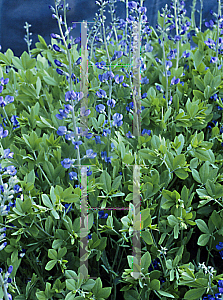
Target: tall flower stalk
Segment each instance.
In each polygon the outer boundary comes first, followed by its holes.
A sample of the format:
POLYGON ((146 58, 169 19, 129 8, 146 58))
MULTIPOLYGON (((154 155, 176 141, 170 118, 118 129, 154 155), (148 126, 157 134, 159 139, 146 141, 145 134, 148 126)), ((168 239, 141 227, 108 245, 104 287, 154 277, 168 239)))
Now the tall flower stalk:
MULTIPOLYGON (((58 24, 62 40, 66 49, 66 53, 68 58, 69 66, 69 86, 71 92, 72 90, 72 77, 71 79, 72 71, 71 58, 67 43, 64 36, 62 29, 57 6, 57 1, 55 0, 56 16, 57 16, 58 24)), ((74 103, 72 97, 71 98, 71 104, 73 108, 71 112, 72 114, 72 119, 74 131, 75 141, 78 142, 79 138, 78 133, 77 135, 76 119, 74 109, 74 103)), ((81 164, 79 147, 77 147, 77 153, 78 171, 78 179, 80 183, 80 166, 81 164)))
MULTIPOLYGON (((108 61, 109 65, 110 76, 109 77, 109 100, 111 100, 112 88, 112 79, 111 75, 112 71, 111 66, 111 62, 108 49, 106 37, 105 30, 104 20, 103 11, 104 5, 102 5, 100 10, 101 14, 102 23, 103 35, 106 51, 108 61)), ((109 127, 111 130, 111 108, 112 107, 108 106, 108 121, 109 127)), ((108 147, 107 151, 109 156, 110 145, 109 140, 110 142, 110 134, 108 133, 107 135, 108 139, 108 143, 107 147, 108 147)))
POLYGON ((203 7, 203 0, 200 0, 200 7, 201 5, 200 12, 200 26, 199 24, 200 28, 200 32, 201 30, 202 25, 202 21, 203 7))
MULTIPOLYGON (((219 43, 219 25, 221 17, 221 0, 218 0, 218 8, 217 23, 217 34, 216 49, 216 57, 218 58, 219 43)), ((216 69, 218 65, 218 59, 216 61, 216 69)))
MULTIPOLYGON (((174 12, 175 20, 176 36, 178 36, 179 35, 178 22, 177 5, 177 2, 179 1, 175 0, 174 1, 174 12)), ((178 69, 179 59, 179 41, 178 39, 176 43, 177 45, 177 53, 176 66, 176 70, 178 69)), ((165 22, 164 23, 165 25, 165 22)))

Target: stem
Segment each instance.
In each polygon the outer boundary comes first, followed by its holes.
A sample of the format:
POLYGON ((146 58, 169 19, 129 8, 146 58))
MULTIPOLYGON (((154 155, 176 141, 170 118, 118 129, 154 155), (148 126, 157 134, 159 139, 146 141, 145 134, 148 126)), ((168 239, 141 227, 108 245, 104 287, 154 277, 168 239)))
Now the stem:
POLYGON ((193 0, 191 11, 191 18, 192 28, 197 32, 196 24, 195 17, 195 9, 197 0, 193 0))
MULTIPOLYGON (((176 8, 177 4, 177 0, 174 0, 174 9, 175 19, 176 33, 177 37, 178 35, 178 21, 177 10, 177 6, 176 8)), ((177 55, 176 66, 176 70, 178 69, 179 57, 179 41, 177 41, 177 55)))
MULTIPOLYGON (((58 18, 58 24, 61 35, 62 38, 65 46, 68 58, 69 64, 69 83, 70 91, 72 91, 72 81, 71 76, 72 72, 71 59, 68 47, 65 39, 63 33, 59 19, 58 11, 57 8, 56 3, 55 1, 56 14, 58 18)), ((74 109, 72 111, 72 117, 74 132, 75 137, 75 141, 77 141, 79 140, 79 136, 77 135, 76 124, 76 119, 74 111, 74 109)), ((78 179, 80 183, 80 165, 81 167, 80 160, 80 156, 79 145, 77 149, 78 173, 78 179)), ((72 98, 71 100, 71 104, 73 108, 74 108, 74 103, 72 98)))
POLYGON ((114 4, 113 2, 110 6, 111 12, 112 25, 115 35, 116 43, 118 43, 118 40, 116 28, 114 24, 114 18, 113 9, 116 9, 114 8, 114 4))
MULTIPOLYGON (((217 37, 216 52, 216 57, 218 58, 219 41, 219 17, 221 17, 221 0, 218 0, 218 9, 217 24, 217 37)), ((216 70, 218 66, 218 60, 217 58, 216 65, 216 70)))
MULTIPOLYGON (((164 14, 164 22, 163 27, 162 38, 162 42, 163 58, 164 66, 166 81, 166 95, 165 93, 166 100, 166 104, 168 110, 168 78, 167 74, 166 61, 165 51, 164 42, 164 33, 165 25, 166 15, 166 11, 164 14)), ((163 106, 162 108, 162 120, 163 118, 163 106)))
POLYGON ((202 22, 202 18, 203 4, 203 0, 200 0, 201 7, 200 12, 200 30, 201 32, 202 22))
MULTIPOLYGON (((106 47, 107 59, 108 59, 110 72, 112 72, 111 65, 110 57, 109 54, 107 44, 105 32, 105 29, 103 15, 103 9, 101 8, 102 25, 103 30, 103 34, 105 46, 106 47)), ((109 83, 109 100, 111 100, 112 86, 112 81, 111 76, 110 74, 109 83)), ((111 130, 111 108, 109 105, 108 110, 108 121, 109 127, 111 130)), ((108 142, 108 146, 107 144, 108 149, 108 153, 107 156, 109 156, 110 145, 109 140, 110 142, 110 134, 107 134, 108 142)))

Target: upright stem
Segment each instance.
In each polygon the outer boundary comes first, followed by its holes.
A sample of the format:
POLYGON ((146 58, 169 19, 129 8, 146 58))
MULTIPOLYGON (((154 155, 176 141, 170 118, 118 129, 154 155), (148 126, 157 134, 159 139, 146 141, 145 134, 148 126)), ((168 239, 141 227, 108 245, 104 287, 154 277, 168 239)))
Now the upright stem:
MULTIPOLYGON (((219 17, 221 17, 221 0, 218 0, 218 9, 217 24, 217 39, 216 43, 217 41, 216 46, 216 57, 218 58, 219 40, 219 17)), ((216 70, 218 65, 218 60, 217 58, 216 65, 216 70)))
MULTIPOLYGON (((103 9, 101 9, 102 22, 103 34, 105 46, 106 47, 107 59, 108 59, 110 72, 112 72, 111 65, 110 57, 109 54, 107 44, 105 32, 105 29, 103 15, 103 9)), ((112 86, 112 82, 111 75, 110 73, 109 82, 109 100, 111 100, 112 86)), ((111 109, 109 105, 108 107, 108 118, 109 128, 111 128, 111 109)), ((108 139, 108 143, 107 148, 108 146, 108 151, 107 156, 109 156, 110 144, 109 142, 110 138, 110 134, 107 134, 108 139)))
MULTIPOLYGON (((163 58, 164 68, 166 80, 166 95, 165 93, 166 100, 167 110, 168 108, 168 78, 167 74, 166 61, 165 51, 164 42, 164 33, 165 25, 166 15, 166 11, 164 14, 164 15, 163 31, 162 32, 162 39, 161 43, 162 43, 163 54, 163 58)), ((163 112, 162 114, 162 120, 163 118, 163 112)))
POLYGON ((201 32, 202 22, 202 18, 203 4, 203 0, 200 0, 201 7, 200 10, 200 30, 201 32))
POLYGON ((196 25, 195 14, 195 9, 197 0, 193 0, 192 4, 191 15, 192 28, 196 31, 197 31, 196 25))
MULTIPOLYGON (((179 32, 178 29, 178 22, 177 7, 177 0, 174 0, 174 8, 175 20, 176 32, 177 37, 179 32)), ((177 41, 177 55, 176 66, 176 70, 178 69, 179 57, 179 41, 177 41)))
MULTIPOLYGON (((62 39, 64 43, 64 45, 66 49, 67 54, 69 63, 69 83, 70 91, 72 91, 72 81, 71 77, 72 73, 71 59, 68 47, 64 36, 63 33, 59 19, 59 17, 56 3, 55 1, 56 14, 58 18, 58 24, 62 39)), ((75 141, 78 141, 79 139, 79 137, 77 133, 76 124, 76 119, 74 111, 74 104, 73 99, 71 99, 71 103, 73 108, 72 113, 73 128, 74 128, 75 141)), ((78 179, 80 183, 80 154, 79 147, 78 145, 77 152, 78 170, 78 179)))

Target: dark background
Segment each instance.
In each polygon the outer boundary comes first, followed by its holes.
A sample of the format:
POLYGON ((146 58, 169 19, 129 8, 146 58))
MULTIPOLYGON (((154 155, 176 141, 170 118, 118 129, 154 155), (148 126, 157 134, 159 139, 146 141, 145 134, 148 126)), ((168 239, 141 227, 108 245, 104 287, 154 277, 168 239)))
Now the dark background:
MULTIPOLYGON (((20 57, 22 53, 28 49, 24 37, 27 31, 24 29, 25 21, 32 25, 29 29, 32 34, 32 42, 31 49, 35 47, 35 44, 38 40, 38 34, 44 37, 48 45, 51 41, 50 33, 59 33, 58 25, 56 20, 52 18, 52 13, 48 7, 50 5, 54 7, 54 0, 0 0, 0 38, 1 52, 6 52, 8 48, 11 48, 16 56, 20 57)), ((98 11, 99 6, 95 4, 95 0, 68 0, 69 6, 71 10, 67 12, 67 26, 72 26, 72 21, 82 22, 83 20, 92 21, 98 11)), ((145 0, 143 5, 147 7, 147 20, 151 26, 155 27, 157 20, 158 11, 167 3, 169 6, 172 0, 145 0)), ((210 15, 210 9, 217 13, 217 0, 204 0, 203 16, 203 20, 208 21, 214 17, 210 15)), ((114 5, 117 6, 116 12, 116 16, 125 20, 126 16, 125 3, 118 2, 114 5)), ((191 13, 192 0, 185 0, 185 7, 187 10, 187 16, 190 17, 191 13)), ((69 34, 75 38, 80 36, 80 24, 77 24, 77 27, 69 34)), ((110 13, 107 12, 109 7, 107 4, 106 9, 106 25, 108 25, 111 20, 110 13)), ((196 12, 196 25, 199 26, 199 14, 196 12)), ((196 9, 200 9, 200 1, 198 0, 197 1, 196 9)), ((201 30, 205 30, 204 24, 201 30)), ((90 25, 94 23, 89 23, 90 25)))

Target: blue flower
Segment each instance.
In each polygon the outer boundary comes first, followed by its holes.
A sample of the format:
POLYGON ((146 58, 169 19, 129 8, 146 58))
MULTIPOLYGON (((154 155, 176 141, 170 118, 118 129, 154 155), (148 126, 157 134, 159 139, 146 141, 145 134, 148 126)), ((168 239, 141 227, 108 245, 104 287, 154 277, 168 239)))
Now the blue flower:
POLYGON ((10 119, 14 126, 18 125, 19 123, 16 118, 18 118, 18 116, 14 115, 10 118, 12 119, 10 119))
POLYGON ((97 62, 94 64, 98 67, 97 68, 101 69, 105 69, 104 68, 106 65, 107 64, 103 61, 99 62, 97 62))
POLYGON ((68 213, 72 208, 72 203, 70 204, 71 203, 66 203, 65 205, 64 203, 65 209, 65 213, 68 213), (69 208, 69 209, 68 210, 68 208, 69 208))
POLYGON ((54 62, 57 66, 61 67, 65 65, 59 61, 60 60, 55 59, 54 62))
POLYGON ((80 111, 80 115, 83 116, 87 116, 91 113, 90 109, 85 110, 85 107, 81 107, 80 111))
POLYGON ((69 91, 67 93, 66 91, 65 97, 65 101, 74 100, 78 100, 78 101, 82 99, 84 95, 83 92, 79 92, 69 91))
POLYGON ((106 92, 104 90, 100 89, 98 89, 100 90, 96 92, 96 95, 100 98, 102 98, 107 97, 106 92))
POLYGON ((60 69, 57 68, 56 71, 59 75, 64 75, 64 71, 60 69))
POLYGON ((219 250, 223 250, 223 242, 219 242, 219 243, 220 244, 216 245, 216 249, 219 250))
POLYGON ((17 172, 16 168, 13 166, 8 166, 7 168, 6 166, 6 171, 3 173, 6 174, 13 175, 14 176, 17 172))
POLYGON ((141 79, 141 81, 142 84, 148 84, 149 82, 149 78, 148 80, 147 76, 141 79))
POLYGON ((16 194, 17 193, 18 193, 22 191, 22 189, 17 183, 13 188, 16 194))
POLYGON ((89 158, 93 159, 94 158, 97 156, 97 153, 94 153, 92 149, 88 149, 87 151, 86 149, 86 157, 89 158))
POLYGON ((14 101, 14 97, 9 95, 8 94, 5 98, 6 105, 7 104, 12 103, 14 101))
POLYGON ((119 84, 124 81, 124 76, 123 75, 119 75, 121 76, 119 77, 118 73, 114 78, 115 78, 115 82, 118 84, 119 84))
POLYGON ((105 106, 102 104, 98 104, 100 105, 96 105, 96 111, 100 113, 105 113, 105 106))
POLYGON ((130 9, 137 9, 137 3, 134 1, 132 1, 128 3, 129 10, 130 9))
POLYGON ((65 159, 61 162, 61 164, 64 168, 68 169, 72 166, 73 162, 74 161, 68 158, 67 158, 65 159))
POLYGON ((142 135, 147 134, 150 136, 151 132, 151 130, 149 130, 143 129, 142 131, 142 135))
POLYGON ((54 50, 58 52, 61 52, 61 50, 59 46, 55 44, 54 43, 53 48, 54 50))
POLYGON ((213 28, 214 22, 213 20, 208 21, 210 22, 205 22, 205 26, 209 28, 209 27, 212 28, 213 28))
POLYGON ((69 175, 70 180, 72 180, 76 179, 77 181, 77 173, 75 172, 70 172, 69 175))
POLYGON ((74 65, 79 65, 81 63, 82 59, 80 56, 75 63, 74 65))
POLYGON ((80 147, 78 146, 82 144, 82 141, 79 141, 75 142, 77 141, 72 141, 73 146, 74 144, 74 149, 78 149, 80 147))
POLYGON ((109 99, 107 102, 107 105, 111 107, 112 108, 114 108, 116 103, 117 102, 113 99, 109 99))
POLYGON ((57 134, 61 136, 65 135, 67 133, 67 129, 66 126, 59 126, 58 131, 57 129, 57 134))
POLYGON ((138 12, 142 14, 145 14, 147 12, 147 8, 145 7, 139 7, 138 12))
POLYGON ((133 138, 133 137, 130 131, 128 131, 128 133, 126 135, 127 138, 133 138))
POLYGON ((12 151, 11 153, 9 147, 8 149, 4 149, 4 153, 3 157, 4 159, 8 158, 9 159, 13 158, 14 153, 12 151))
POLYGON ((106 219, 108 216, 107 212, 106 214, 104 214, 104 210, 98 212, 99 218, 99 219, 103 218, 101 219, 106 219))
POLYGON ((102 137, 103 136, 108 136, 106 135, 111 133, 111 130, 109 129, 103 129, 102 137))
POLYGON ((123 121, 120 121, 123 119, 123 115, 118 113, 115 113, 113 116, 113 121, 114 119, 113 126, 121 126, 123 123, 123 121))
POLYGON ((94 136, 96 137, 92 139, 96 141, 96 144, 101 144, 101 141, 100 136, 94 136))
POLYGON ((212 57, 210 61, 210 63, 216 63, 218 60, 218 58, 216 57, 212 57))
POLYGON ((172 67, 172 61, 166 61, 166 66, 167 70, 170 70, 168 69, 172 67))
POLYGON ((171 85, 174 85, 179 83, 180 81, 180 80, 178 77, 177 80, 175 76, 174 76, 171 81, 171 85))
POLYGON ((67 114, 63 111, 65 110, 59 109, 60 114, 58 114, 54 115, 58 118, 57 119, 61 120, 65 118, 66 120, 67 116, 67 114))

